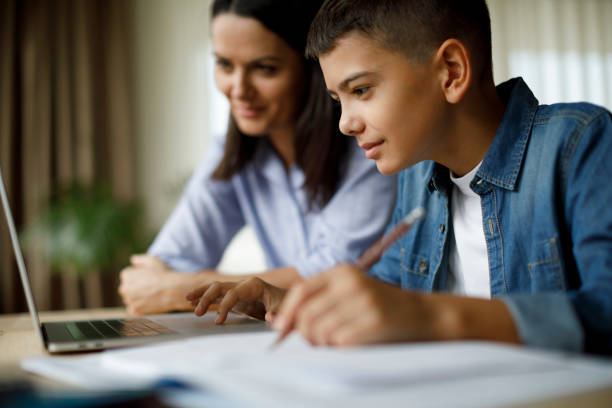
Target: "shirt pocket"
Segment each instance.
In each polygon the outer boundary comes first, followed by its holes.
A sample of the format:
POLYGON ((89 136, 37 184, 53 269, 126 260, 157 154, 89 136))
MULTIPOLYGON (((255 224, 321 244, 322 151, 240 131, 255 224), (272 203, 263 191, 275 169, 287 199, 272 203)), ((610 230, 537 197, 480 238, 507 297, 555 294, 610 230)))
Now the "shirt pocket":
POLYGON ((429 262, 427 257, 422 255, 410 253, 403 248, 400 249, 400 265, 402 273, 401 279, 403 287, 420 288, 424 287, 424 284, 429 276, 429 262))
POLYGON ((559 241, 555 236, 546 240, 537 242, 533 249, 531 260, 527 265, 531 282, 531 288, 532 292, 553 291, 565 291, 565 283, 563 278, 559 247, 559 241))

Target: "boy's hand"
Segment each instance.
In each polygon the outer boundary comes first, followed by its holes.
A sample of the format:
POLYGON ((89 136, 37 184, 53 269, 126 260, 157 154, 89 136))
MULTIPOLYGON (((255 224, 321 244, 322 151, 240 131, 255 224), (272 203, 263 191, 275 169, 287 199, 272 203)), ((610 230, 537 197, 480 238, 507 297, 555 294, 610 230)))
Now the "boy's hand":
POLYGON ((187 293, 186 298, 195 308, 195 314, 200 316, 207 312, 212 303, 217 303, 218 316, 215 323, 220 324, 226 320, 229 311, 235 311, 262 320, 273 322, 286 290, 269 284, 261 279, 253 277, 239 282, 214 282, 187 293))
POLYGON ((319 345, 351 345, 390 342, 472 339, 520 343, 512 317, 502 301, 462 297, 446 294, 432 294, 407 291, 367 276, 363 271, 353 265, 343 263, 322 274, 291 287, 281 306, 274 325, 274 329, 282 333, 288 328, 294 327, 311 343, 319 345))
POLYGON ((276 330, 283 332, 286 326, 294 322, 295 327, 311 343, 321 345, 349 345, 388 342, 425 340, 438 338, 436 325, 438 321, 434 308, 427 295, 404 291, 399 288, 366 276, 362 270, 352 265, 341 264, 322 274, 296 285, 290 290, 281 306, 275 325, 276 330))

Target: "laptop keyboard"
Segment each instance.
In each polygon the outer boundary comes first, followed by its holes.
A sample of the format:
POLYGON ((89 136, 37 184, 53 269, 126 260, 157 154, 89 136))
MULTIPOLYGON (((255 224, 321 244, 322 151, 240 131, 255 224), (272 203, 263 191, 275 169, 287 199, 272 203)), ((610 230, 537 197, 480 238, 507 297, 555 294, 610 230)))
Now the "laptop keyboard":
POLYGON ((98 320, 70 322, 66 323, 66 327, 75 340, 113 339, 114 338, 135 337, 152 336, 164 334, 173 334, 175 332, 148 319, 113 319, 109 320, 98 320))

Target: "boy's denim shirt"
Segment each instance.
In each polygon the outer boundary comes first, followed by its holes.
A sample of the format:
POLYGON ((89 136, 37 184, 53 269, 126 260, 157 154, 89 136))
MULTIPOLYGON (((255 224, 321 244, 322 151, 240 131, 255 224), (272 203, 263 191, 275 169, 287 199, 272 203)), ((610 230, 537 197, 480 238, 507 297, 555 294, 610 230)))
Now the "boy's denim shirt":
MULTIPOLYGON (((498 86, 498 92, 506 106, 502 122, 471 187, 481 198, 483 225, 487 248, 492 298, 503 299, 514 319, 520 338, 524 344, 546 348, 612 354, 612 122, 610 112, 600 107, 585 103, 540 105, 522 79, 516 78, 498 86)), ((449 239, 452 233, 449 206, 451 187, 448 168, 427 160, 401 172, 398 181, 398 196, 391 226, 417 206, 425 206, 428 214, 374 266, 370 273, 383 280, 400 285, 404 288, 423 291, 447 290, 449 239)))

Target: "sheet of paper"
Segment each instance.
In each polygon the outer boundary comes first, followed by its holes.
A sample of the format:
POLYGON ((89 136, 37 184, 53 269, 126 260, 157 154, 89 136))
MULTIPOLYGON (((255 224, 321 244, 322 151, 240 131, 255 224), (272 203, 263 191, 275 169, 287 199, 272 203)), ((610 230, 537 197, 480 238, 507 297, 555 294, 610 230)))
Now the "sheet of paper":
MULTIPOLYGON (((349 404, 358 407, 375 405, 424 407, 435 406, 495 407, 511 405, 569 394, 612 385, 612 362, 481 342, 456 342, 409 344, 340 349, 313 347, 296 335, 291 336, 276 349, 270 347, 276 339, 276 333, 263 332, 234 335, 205 336, 136 348, 109 351, 80 359, 58 360, 55 356, 37 360, 38 370, 46 365, 46 375, 72 382, 81 373, 96 372, 96 381, 102 381, 105 376, 111 379, 110 384, 120 382, 124 385, 150 383, 169 377, 186 382, 200 389, 207 389, 247 402, 249 406, 283 407, 288 406, 334 406, 349 404)), ((24 362, 25 369, 36 370, 36 364, 24 362)))

